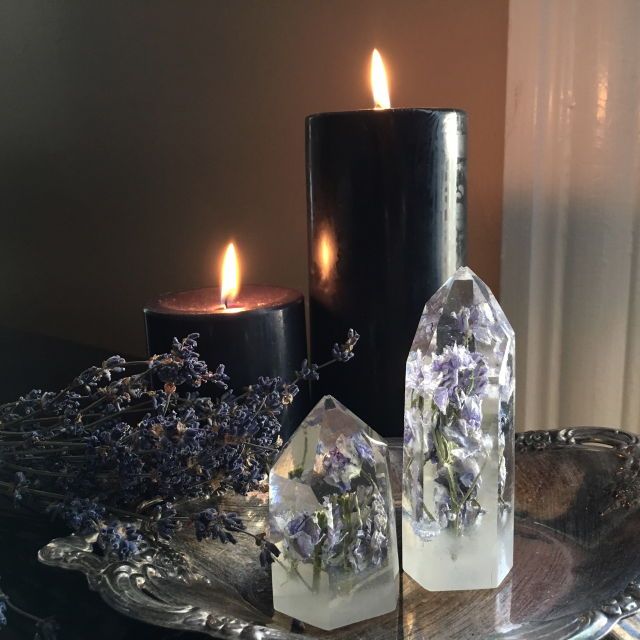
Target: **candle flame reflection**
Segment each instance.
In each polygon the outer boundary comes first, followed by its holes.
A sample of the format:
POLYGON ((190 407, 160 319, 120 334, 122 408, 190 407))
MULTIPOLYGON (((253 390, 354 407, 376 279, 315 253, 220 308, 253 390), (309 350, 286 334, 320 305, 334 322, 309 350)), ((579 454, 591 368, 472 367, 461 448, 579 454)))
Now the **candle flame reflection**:
POLYGON ((380 110, 390 108, 390 101, 387 77, 383 61, 381 56, 377 49, 373 49, 371 61, 371 81, 374 103, 374 109, 380 110))
POLYGON ((222 268, 221 281, 221 302, 226 308, 238 297, 240 286, 239 264, 234 245, 233 243, 229 243, 225 252, 222 268))
POLYGON ((319 234, 317 249, 317 260, 320 271, 320 277, 323 282, 329 281, 334 269, 336 261, 336 251, 335 242, 332 234, 328 230, 324 230, 319 234))

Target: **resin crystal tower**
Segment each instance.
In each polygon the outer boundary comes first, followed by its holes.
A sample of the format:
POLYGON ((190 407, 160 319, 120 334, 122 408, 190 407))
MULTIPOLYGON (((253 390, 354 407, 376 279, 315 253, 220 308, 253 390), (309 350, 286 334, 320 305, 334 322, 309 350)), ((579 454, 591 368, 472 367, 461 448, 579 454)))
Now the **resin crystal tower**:
POLYGON ((496 300, 486 285, 469 268, 460 268, 434 295, 426 304, 407 360, 406 373, 403 485, 403 570, 428 590, 465 590, 497 587, 509 572, 513 561, 513 527, 515 352, 514 332, 496 300))
POLYGON ((270 536, 281 551, 280 557, 272 566, 273 605, 276 610, 323 629, 333 629, 392 611, 397 606, 399 573, 394 510, 390 483, 387 446, 373 430, 331 396, 325 396, 310 413, 280 453, 270 473, 270 536))

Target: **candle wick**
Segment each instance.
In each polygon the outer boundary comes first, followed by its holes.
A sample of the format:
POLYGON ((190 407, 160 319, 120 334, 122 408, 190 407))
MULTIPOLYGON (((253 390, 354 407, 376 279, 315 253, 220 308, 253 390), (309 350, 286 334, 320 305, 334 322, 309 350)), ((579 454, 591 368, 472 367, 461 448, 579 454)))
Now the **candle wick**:
POLYGON ((226 309, 230 308, 228 306, 228 298, 225 298, 224 301, 224 305, 225 309, 226 309))

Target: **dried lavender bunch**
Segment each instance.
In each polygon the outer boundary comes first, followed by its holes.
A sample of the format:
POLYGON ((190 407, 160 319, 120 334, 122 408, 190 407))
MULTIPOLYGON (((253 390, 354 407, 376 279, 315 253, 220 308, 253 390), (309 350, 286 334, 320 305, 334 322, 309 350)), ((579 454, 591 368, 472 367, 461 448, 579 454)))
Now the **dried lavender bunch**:
POLYGON ((139 361, 128 361, 117 355, 80 373, 68 386, 58 392, 33 391, 15 401, 0 406, 0 491, 18 505, 29 500, 64 520, 74 531, 82 535, 97 534, 94 550, 101 554, 116 554, 121 560, 136 554, 145 543, 140 531, 167 539, 186 524, 191 525, 198 539, 216 539, 222 542, 235 542, 234 534, 251 535, 260 549, 261 564, 271 564, 275 547, 261 534, 249 533, 237 515, 218 511, 214 506, 194 516, 180 516, 180 508, 190 499, 214 496, 229 490, 243 493, 265 489, 269 465, 282 443, 279 436, 281 415, 298 393, 300 382, 317 379, 322 368, 334 362, 348 362, 359 335, 351 329, 345 343, 333 347, 333 359, 320 366, 303 362, 293 381, 263 377, 239 395, 229 389, 229 379, 222 364, 212 371, 197 353, 197 333, 173 342, 170 352, 139 361), (198 392, 205 384, 216 393, 213 397, 198 392))

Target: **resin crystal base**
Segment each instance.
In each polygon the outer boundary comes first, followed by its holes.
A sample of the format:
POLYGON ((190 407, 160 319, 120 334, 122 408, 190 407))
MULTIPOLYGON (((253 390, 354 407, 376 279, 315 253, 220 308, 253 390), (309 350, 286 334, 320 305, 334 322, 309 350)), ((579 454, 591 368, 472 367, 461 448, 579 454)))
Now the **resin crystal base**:
POLYGON ((330 630, 393 611, 397 606, 399 572, 393 502, 391 492, 387 446, 377 434, 332 397, 326 396, 316 406, 295 433, 279 455, 270 473, 270 537, 280 549, 282 555, 272 566, 273 602, 276 610, 323 629, 330 630))
POLYGON ((407 362, 406 377, 403 483, 403 569, 421 585, 430 590, 471 590, 498 587, 510 571, 513 561, 513 467, 515 372, 515 344, 514 333, 502 310, 485 284, 469 269, 461 268, 434 295, 425 306, 407 362))

